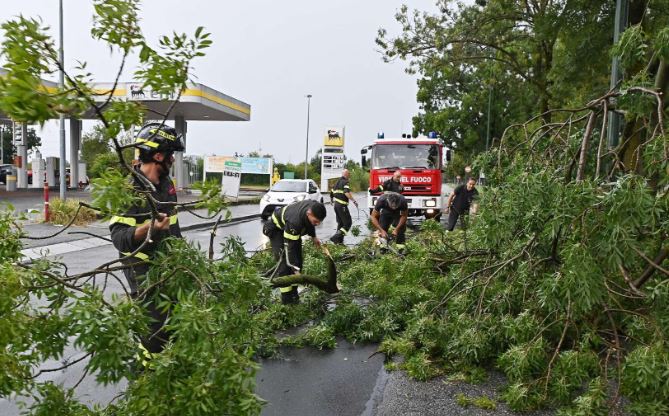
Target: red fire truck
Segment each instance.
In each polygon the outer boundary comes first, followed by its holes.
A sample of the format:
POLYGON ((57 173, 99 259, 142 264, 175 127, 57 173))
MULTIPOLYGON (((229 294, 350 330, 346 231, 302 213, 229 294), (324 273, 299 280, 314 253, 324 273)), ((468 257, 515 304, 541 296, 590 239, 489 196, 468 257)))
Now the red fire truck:
MULTIPOLYGON (((427 137, 413 138, 409 135, 404 135, 400 138, 385 138, 383 133, 379 133, 377 138, 372 145, 364 147, 361 151, 363 167, 368 167, 370 172, 369 183, 370 189, 375 189, 385 181, 392 177, 393 173, 398 170, 403 174, 401 181, 409 207, 409 216, 424 216, 428 218, 440 217, 444 203, 442 195, 442 162, 444 154, 447 149, 441 139, 437 138, 436 134, 431 132, 427 137)), ((373 193, 368 196, 368 207, 371 211, 381 193, 373 193)))

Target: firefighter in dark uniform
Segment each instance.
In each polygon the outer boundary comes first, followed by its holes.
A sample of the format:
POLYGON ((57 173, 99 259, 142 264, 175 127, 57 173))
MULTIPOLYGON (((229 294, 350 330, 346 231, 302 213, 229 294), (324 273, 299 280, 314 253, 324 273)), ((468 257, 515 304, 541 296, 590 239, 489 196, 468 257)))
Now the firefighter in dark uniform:
POLYGON ((401 183, 401 178, 402 178, 400 170, 396 170, 391 178, 387 180, 377 187, 378 188, 372 189, 370 188, 369 192, 373 194, 377 193, 386 192, 395 192, 401 194, 403 193, 404 189, 403 185, 401 183))
POLYGON ((348 207, 349 201, 352 201, 355 206, 358 207, 358 203, 354 198, 350 190, 349 181, 350 174, 348 169, 344 169, 342 175, 335 184, 332 191, 334 202, 334 208, 337 224, 337 232, 329 239, 336 244, 343 244, 344 237, 347 235, 351 228, 352 224, 352 218, 348 207))
POLYGON ((450 195, 446 205, 446 211, 449 215, 447 229, 449 231, 453 231, 456 225, 458 219, 463 217, 469 214, 469 210, 473 203, 478 197, 478 191, 475 187, 476 179, 472 178, 468 178, 465 184, 457 186, 450 195))
POLYGON ((150 182, 155 187, 155 191, 151 190, 152 197, 158 201, 156 208, 159 214, 154 223, 149 242, 145 244, 151 221, 151 211, 145 200, 132 206, 121 216, 112 216, 110 223, 111 238, 115 248, 119 251, 122 263, 128 267, 124 271, 133 299, 143 302, 151 319, 149 326, 150 334, 141 334, 142 346, 150 353, 158 353, 163 350, 169 336, 163 328, 168 313, 158 309, 152 300, 159 287, 144 291, 141 286, 142 278, 152 266, 150 262, 160 241, 168 237, 182 238, 175 208, 172 203, 177 201, 176 190, 168 173, 174 161, 174 152, 185 150, 181 138, 174 128, 158 123, 151 123, 144 126, 137 135, 135 143, 139 151, 139 164, 134 167, 137 174, 142 176, 141 180, 133 176, 133 185, 136 190, 146 190, 150 182))
MULTIPOLYGON (((303 265, 302 246, 302 236, 309 235, 316 246, 320 248, 320 241, 316 236, 315 227, 319 225, 326 216, 325 206, 319 202, 311 200, 306 200, 281 207, 277 207, 271 216, 263 225, 263 234, 269 238, 275 260, 279 263, 275 276, 280 277, 300 273, 303 265)), ((300 302, 296 284, 289 287, 280 288, 282 304, 295 304, 300 302)))
POLYGON ((404 196, 394 192, 388 192, 378 198, 375 205, 370 218, 373 225, 378 231, 381 238, 388 239, 388 231, 392 224, 397 224, 392 232, 392 236, 395 242, 398 250, 403 251, 405 247, 405 236, 406 224, 408 217, 408 205, 404 196))

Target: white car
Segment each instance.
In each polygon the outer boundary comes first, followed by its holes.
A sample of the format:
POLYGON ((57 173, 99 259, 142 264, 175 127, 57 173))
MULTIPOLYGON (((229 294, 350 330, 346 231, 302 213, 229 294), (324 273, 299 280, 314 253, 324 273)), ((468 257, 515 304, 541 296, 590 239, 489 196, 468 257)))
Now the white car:
POLYGON ((262 219, 267 219, 272 213, 275 208, 279 206, 284 206, 289 204, 307 199, 317 201, 323 203, 323 198, 319 189, 314 180, 294 179, 282 179, 275 183, 272 187, 262 198, 259 204, 259 209, 262 219))

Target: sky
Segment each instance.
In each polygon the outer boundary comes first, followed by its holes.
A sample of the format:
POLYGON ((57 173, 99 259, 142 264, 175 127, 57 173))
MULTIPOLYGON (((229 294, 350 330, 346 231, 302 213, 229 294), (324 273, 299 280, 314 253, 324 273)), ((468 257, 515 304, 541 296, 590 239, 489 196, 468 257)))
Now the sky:
MULTIPOLYGON (((375 139, 377 131, 384 131, 387 138, 411 131, 411 118, 418 113, 416 76, 405 74, 406 62, 384 63, 374 41, 379 27, 386 28, 391 35, 399 33, 400 27, 393 17, 403 3, 414 9, 435 11, 434 0, 293 0, 284 2, 273 0, 245 0, 233 2, 228 0, 143 0, 141 7, 142 30, 146 38, 155 45, 159 36, 175 31, 192 34, 199 25, 212 34, 213 45, 205 51, 207 55, 194 62, 193 74, 199 82, 251 105, 251 122, 188 122, 187 154, 228 155, 256 150, 274 155, 277 161, 298 163, 304 160, 307 123, 307 94, 311 94, 309 139, 310 157, 319 149, 327 126, 345 126, 345 151, 348 157, 359 161, 361 148, 375 139)), ((91 0, 64 0, 64 42, 66 67, 73 68, 83 60, 98 82, 112 82, 120 61, 106 46, 90 37, 93 9, 91 0)), ((20 14, 43 19, 57 43, 58 0, 0 0, 0 23, 20 14)), ((48 122, 40 132, 43 156, 58 156, 58 122, 48 122)), ((136 59, 132 59, 120 80, 131 81, 136 59)), ((84 122, 84 133, 92 128, 92 122, 84 122)))

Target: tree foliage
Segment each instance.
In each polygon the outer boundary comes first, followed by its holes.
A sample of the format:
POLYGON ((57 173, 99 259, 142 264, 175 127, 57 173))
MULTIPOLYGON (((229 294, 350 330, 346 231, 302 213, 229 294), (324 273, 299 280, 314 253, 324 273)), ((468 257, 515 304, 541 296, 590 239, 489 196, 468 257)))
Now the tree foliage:
MULTIPOLYGON (((139 290, 153 292, 152 300, 170 311, 167 329, 176 335, 164 353, 152 357, 141 372, 143 357, 138 338, 147 331, 147 314, 142 303, 129 297, 119 260, 110 261, 90 271, 74 274, 60 263, 42 259, 29 264, 20 263, 21 238, 28 238, 10 212, 1 212, 0 223, 0 347, 0 396, 20 395, 34 399, 26 411, 32 414, 128 414, 155 415, 180 414, 259 414, 260 400, 253 394, 255 365, 252 360, 261 335, 249 310, 270 293, 255 273, 251 273, 239 241, 231 241, 221 248, 222 261, 212 262, 198 249, 180 240, 163 240, 154 264, 139 290), (37 376, 65 368, 82 361, 85 371, 103 385, 128 380, 130 385, 119 400, 89 408, 80 402, 74 385, 56 385, 37 376), (78 358, 55 370, 43 364, 51 359, 58 362, 70 347, 82 352, 78 358), (121 288, 121 294, 106 290, 108 281, 115 280, 121 288)), ((145 110, 136 102, 113 99, 114 87, 101 96, 92 89, 85 62, 72 73, 65 71, 65 87, 53 90, 42 87, 41 78, 61 69, 54 44, 40 20, 19 16, 2 24, 3 36, 0 51, 8 74, 0 79, 0 110, 18 122, 41 123, 59 116, 80 117, 84 111, 93 111, 101 125, 95 130, 97 148, 112 148, 117 169, 101 169, 93 186, 93 205, 86 205, 107 217, 122 213, 126 206, 140 199, 157 218, 156 202, 148 192, 153 186, 131 168, 126 152, 132 152, 134 145, 121 145, 117 139, 120 133, 142 123, 145 110), (128 185, 132 175, 142 184, 138 191, 128 185)), ((95 0, 92 37, 102 42, 120 60, 117 79, 121 76, 128 56, 134 52, 140 59, 134 78, 158 93, 179 97, 189 81, 192 60, 204 56, 204 50, 210 45, 209 34, 199 27, 192 36, 176 33, 160 38, 156 49, 141 35, 138 0, 95 0)), ((218 187, 207 183, 200 186, 207 200, 187 205, 206 208, 211 212, 220 212, 224 205, 218 187)), ((174 102, 163 116, 163 123, 170 115, 174 102)), ((151 230, 144 243, 151 239, 151 230)))
POLYGON ((468 156, 485 148, 487 126, 490 121, 491 137, 499 138, 507 125, 523 121, 535 113, 542 113, 549 109, 579 102, 601 90, 609 83, 607 70, 610 59, 606 52, 610 46, 613 20, 613 3, 601 0, 545 1, 489 0, 467 5, 449 0, 438 0, 436 4, 438 13, 411 11, 404 5, 396 15, 402 33, 392 37, 386 29, 380 29, 376 40, 386 61, 400 59, 409 61, 408 71, 420 74, 418 99, 422 112, 414 118, 414 130, 418 132, 439 131, 448 141, 457 140, 460 150, 468 156), (492 103, 488 121, 488 100, 492 103))

